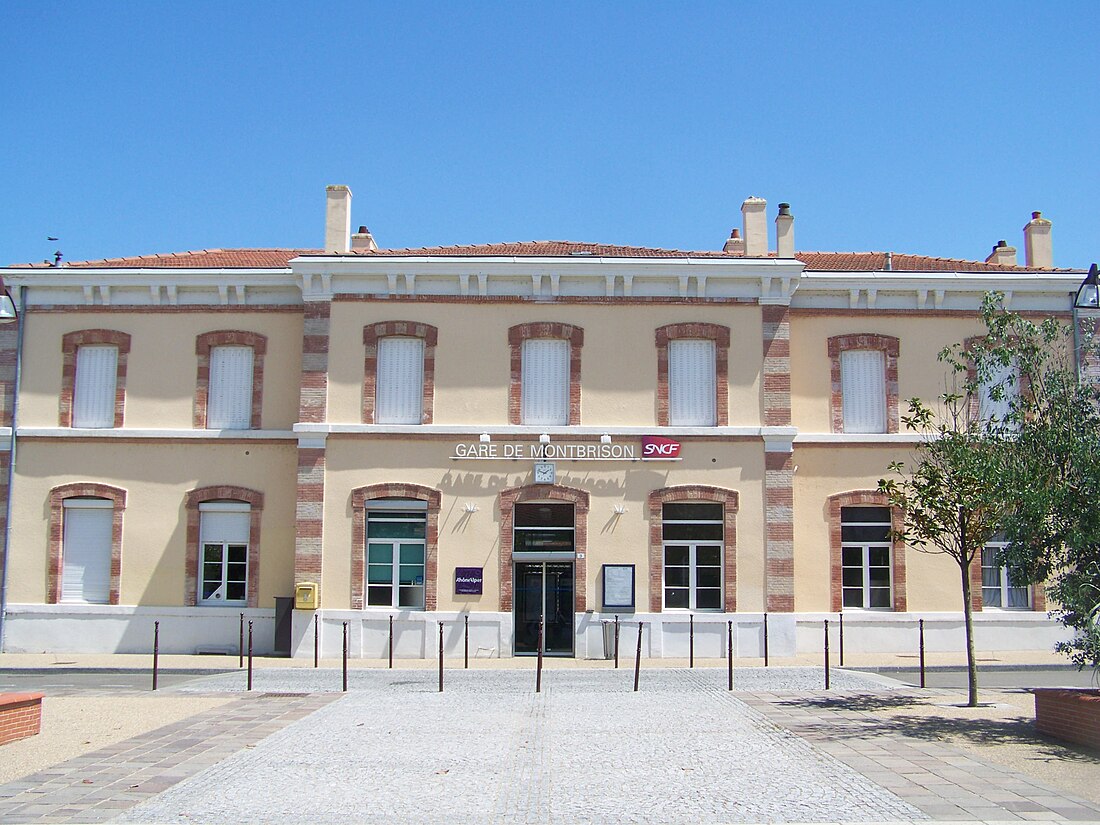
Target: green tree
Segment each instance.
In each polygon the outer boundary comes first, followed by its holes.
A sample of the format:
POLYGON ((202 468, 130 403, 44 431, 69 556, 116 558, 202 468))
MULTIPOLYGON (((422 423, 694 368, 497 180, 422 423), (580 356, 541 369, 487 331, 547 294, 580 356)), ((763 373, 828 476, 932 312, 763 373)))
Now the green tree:
POLYGON ((966 375, 966 365, 956 347, 941 352, 941 359, 951 365, 948 391, 941 396, 935 410, 915 397, 908 402, 908 414, 901 417, 906 429, 923 437, 909 463, 894 462, 888 467, 893 477, 879 480, 879 488, 903 514, 903 525, 894 537, 921 552, 946 555, 954 561, 959 569, 968 666, 968 706, 978 705, 978 683, 972 619, 971 568, 980 561, 981 549, 1002 526, 1004 508, 990 481, 998 465, 999 432, 977 419, 976 386, 971 382, 960 382, 958 377, 966 375))

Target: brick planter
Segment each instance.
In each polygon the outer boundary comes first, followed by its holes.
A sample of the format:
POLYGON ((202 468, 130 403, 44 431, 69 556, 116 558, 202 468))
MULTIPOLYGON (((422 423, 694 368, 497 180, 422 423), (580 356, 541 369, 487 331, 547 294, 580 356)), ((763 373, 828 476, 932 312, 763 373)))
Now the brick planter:
POLYGON ((41 725, 41 711, 42 693, 0 693, 0 745, 39 734, 41 725))
POLYGON ((1036 726, 1039 732, 1055 738, 1100 749, 1100 689, 1046 689, 1038 688, 1032 690, 1035 697, 1036 726))

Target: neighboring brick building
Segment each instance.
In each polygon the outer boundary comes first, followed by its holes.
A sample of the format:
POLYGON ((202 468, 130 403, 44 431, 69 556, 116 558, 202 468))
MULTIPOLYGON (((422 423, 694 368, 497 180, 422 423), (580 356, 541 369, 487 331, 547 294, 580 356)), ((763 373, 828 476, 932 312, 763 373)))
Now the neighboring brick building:
MULTIPOLYGON (((744 238, 736 229, 721 251, 692 252, 568 242, 536 242, 380 250, 369 232, 350 233, 350 191, 329 187, 325 248, 215 250, 0 270, 22 313, 24 328, 4 631, 6 650, 147 650, 158 619, 163 650, 184 652, 236 645, 240 613, 255 622, 261 652, 275 646, 273 601, 309 581, 319 584, 320 608, 295 611, 287 643, 296 655, 311 655, 316 614, 326 655, 338 654, 341 622, 350 621, 352 655, 385 656, 392 616, 398 656, 434 656, 437 621, 447 621, 447 650, 461 653, 462 616, 469 615, 472 654, 533 653, 542 616, 548 654, 603 656, 602 621, 617 616, 650 622, 649 656, 686 655, 688 614, 694 614, 698 655, 721 655, 727 620, 736 622, 739 654, 760 655, 765 611, 774 656, 818 647, 821 619, 844 609, 848 650, 911 650, 917 618, 925 618, 930 648, 961 645, 958 574, 951 560, 915 552, 887 538, 897 518, 874 488, 891 461, 908 458, 916 439, 899 425, 901 399, 942 393, 945 371, 935 356, 945 346, 981 332, 976 309, 987 290, 1005 291, 1014 310, 1066 317, 1084 270, 1052 270, 1049 223, 1036 214, 1025 228, 1029 258, 1021 267, 1003 243, 983 262, 883 253, 794 253, 793 218, 783 203, 776 218, 777 251, 769 252, 764 200, 744 204, 744 238)), ((1011 588, 991 546, 975 570, 978 649, 1047 648, 1062 630, 1046 616, 1041 588, 1011 588)), ((12 326, 0 329, 4 424, 11 423, 16 338, 12 326)))

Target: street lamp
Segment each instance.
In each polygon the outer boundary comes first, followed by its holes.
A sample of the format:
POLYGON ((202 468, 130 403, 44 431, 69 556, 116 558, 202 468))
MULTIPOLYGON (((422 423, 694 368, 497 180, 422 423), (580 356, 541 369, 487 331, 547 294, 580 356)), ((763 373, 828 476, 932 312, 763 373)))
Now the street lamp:
MULTIPOLYGON (((0 653, 4 648, 4 638, 6 627, 7 590, 12 519, 11 508, 16 455, 16 418, 18 403, 23 337, 24 332, 21 315, 6 288, 0 286, 0 325, 15 322, 17 326, 10 423, 5 510, 5 524, 2 538, 3 544, 0 550, 0 653)), ((22 300, 25 311, 25 291, 22 300)))
POLYGON ((1100 309, 1100 275, 1097 264, 1093 262, 1087 275, 1076 293, 1072 307, 1072 315, 1074 350, 1074 363, 1078 378, 1080 381, 1082 364, 1080 334, 1079 309, 1100 309))

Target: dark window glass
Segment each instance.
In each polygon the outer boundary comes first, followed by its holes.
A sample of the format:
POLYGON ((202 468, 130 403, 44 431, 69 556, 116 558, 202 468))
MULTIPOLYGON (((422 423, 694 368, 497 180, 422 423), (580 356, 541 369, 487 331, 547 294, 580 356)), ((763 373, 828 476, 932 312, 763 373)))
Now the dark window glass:
POLYGON ((371 513, 368 520, 367 531, 368 537, 372 539, 395 538, 416 538, 423 539, 426 535, 426 521, 421 513, 421 519, 415 522, 405 521, 398 521, 376 520, 371 513))
POLYGON ((862 548, 856 547, 842 547, 842 565, 845 567, 862 567, 862 548))
POLYGON ((863 579, 863 573, 861 567, 844 567, 842 570, 842 585, 845 587, 853 587, 858 588, 862 587, 863 579))
POLYGON ((890 552, 889 548, 875 547, 870 547, 868 551, 869 564, 873 567, 882 567, 889 568, 890 560, 890 552))
POLYGON ((669 608, 689 608, 689 590, 686 588, 671 588, 665 587, 665 606, 669 608))
POLYGON ((683 587, 685 588, 689 586, 689 567, 666 567, 665 576, 665 582, 668 587, 683 587))
POLYGON ((721 576, 720 569, 715 567, 697 568, 697 586, 701 588, 706 587, 710 587, 721 588, 721 576))
POLYGON ((697 609, 716 609, 721 607, 721 591, 718 589, 697 589, 696 594, 697 609))
POLYGON ((843 588, 843 606, 848 607, 859 608, 863 607, 862 594, 862 589, 850 588, 843 588))
POLYGON ((866 523, 879 523, 890 524, 890 509, 886 507, 866 506, 841 507, 841 523, 855 522, 866 523))
POLYGON ((514 510, 514 527, 574 527, 573 504, 529 503, 527 504, 516 504, 514 510))
POLYGON ((721 551, 719 547, 715 546, 699 546, 696 551, 696 560, 698 565, 702 565, 717 566, 721 564, 721 551))
POLYGON ((842 525, 841 532, 841 538, 843 542, 889 542, 889 525, 854 526, 842 525))
POLYGON ((663 507, 663 519, 667 521, 723 521, 723 505, 719 503, 665 503, 663 507))
POLYGON ((890 600, 890 592, 888 587, 885 588, 873 587, 870 590, 870 602, 869 606, 872 608, 887 608, 891 607, 890 600))
POLYGON ((723 540, 723 527, 722 523, 704 524, 678 523, 665 521, 662 526, 662 536, 665 541, 694 541, 699 540, 706 541, 723 540))
POLYGON ((665 560, 667 565, 680 565, 685 566, 689 564, 689 548, 685 546, 670 546, 665 548, 665 560))
POLYGON ((570 530, 542 530, 525 528, 515 530, 513 538, 513 551, 517 553, 528 552, 574 552, 574 532, 570 530))

